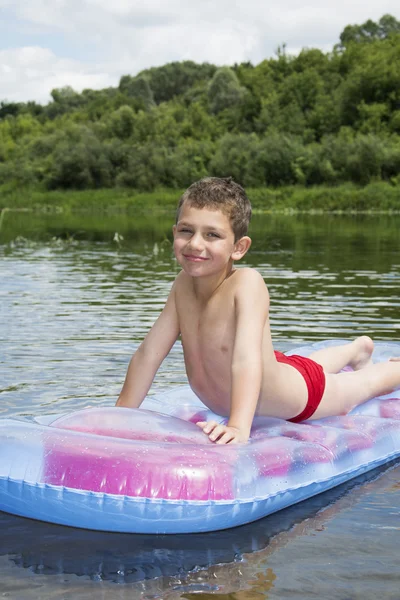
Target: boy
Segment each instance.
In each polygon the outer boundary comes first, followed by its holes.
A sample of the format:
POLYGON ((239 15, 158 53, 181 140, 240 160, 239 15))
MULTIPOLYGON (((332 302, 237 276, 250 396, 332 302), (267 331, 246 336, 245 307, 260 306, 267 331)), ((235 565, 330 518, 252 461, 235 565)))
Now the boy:
POLYGON ((194 392, 215 413, 230 417, 226 425, 209 422, 198 423, 210 440, 220 444, 247 442, 254 415, 277 417, 297 422, 307 419, 343 414, 370 398, 387 393, 400 384, 400 363, 390 362, 372 365, 373 341, 365 335, 348 344, 317 351, 309 358, 289 357, 273 350, 269 321, 269 295, 263 279, 256 270, 249 268, 234 269, 234 262, 240 260, 250 248, 251 240, 246 234, 251 215, 251 206, 243 188, 231 179, 207 177, 191 185, 181 198, 173 231, 175 256, 182 269, 175 281, 162 312, 131 360, 117 406, 139 407, 148 392, 156 372, 180 334, 188 380, 194 392), (353 372, 337 373, 347 364, 353 368, 353 372))

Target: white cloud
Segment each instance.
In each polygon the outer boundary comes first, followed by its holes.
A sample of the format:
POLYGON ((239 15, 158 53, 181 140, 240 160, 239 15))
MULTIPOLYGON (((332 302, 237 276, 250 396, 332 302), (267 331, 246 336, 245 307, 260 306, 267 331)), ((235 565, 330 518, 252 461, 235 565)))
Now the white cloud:
POLYGON ((78 90, 89 88, 99 89, 115 84, 114 79, 107 73, 92 69, 86 65, 76 61, 58 58, 50 49, 36 47, 26 47, 22 48, 0 51, 0 71, 1 75, 3 99, 10 101, 20 101, 35 100, 41 102, 48 102, 51 89, 69 85, 78 90))
POLYGON ((0 52, 0 71, 2 75, 0 98, 47 101, 51 88, 70 85, 79 91, 84 88, 98 88, 118 84, 120 76, 127 73, 134 74, 145 68, 187 59, 221 65, 250 60, 256 64, 265 58, 273 55, 279 44, 286 43, 288 53, 296 53, 303 47, 318 47, 327 52, 336 43, 343 28, 350 23, 361 23, 370 18, 377 20, 386 12, 400 18, 398 0, 382 0, 379 4, 374 0, 362 0, 328 2, 321 0, 295 0, 260 2, 256 0, 163 0, 45 0, 0 0, 0 6, 21 34, 32 33, 36 36, 37 47, 9 48, 0 52), (62 56, 73 56, 75 60, 61 57, 61 43, 49 42, 49 36, 57 40, 57 35, 62 41, 62 56))

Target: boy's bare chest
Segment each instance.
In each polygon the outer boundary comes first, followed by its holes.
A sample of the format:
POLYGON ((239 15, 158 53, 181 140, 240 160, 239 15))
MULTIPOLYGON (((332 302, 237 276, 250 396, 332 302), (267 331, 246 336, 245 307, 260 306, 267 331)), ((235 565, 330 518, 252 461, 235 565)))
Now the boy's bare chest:
POLYGON ((220 353, 227 353, 233 344, 235 332, 235 317, 234 304, 231 298, 222 297, 213 299, 204 305, 195 301, 190 302, 185 309, 179 311, 180 331, 185 352, 191 351, 196 354, 200 353, 205 357, 210 357, 220 353))

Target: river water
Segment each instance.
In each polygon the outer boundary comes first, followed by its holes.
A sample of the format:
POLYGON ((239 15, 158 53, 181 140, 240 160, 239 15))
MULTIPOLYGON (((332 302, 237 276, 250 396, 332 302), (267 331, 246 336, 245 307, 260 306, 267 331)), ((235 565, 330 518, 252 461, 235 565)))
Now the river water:
MULTIPOLYGON (((32 521, 0 513, 0 595, 16 599, 89 598, 214 598, 235 600, 332 598, 346 599, 400 598, 400 561, 398 553, 400 498, 400 467, 397 463, 250 525, 222 532, 174 536, 123 535, 84 531, 32 521)), ((82 408, 87 405, 113 405, 119 392, 131 354, 158 315, 178 269, 171 252, 171 215, 151 216, 38 215, 9 212, 0 220, 0 417, 23 416, 27 418, 82 408)), ((252 224, 253 247, 243 263, 257 268, 265 279, 271 295, 271 322, 275 348, 284 351, 301 344, 324 339, 346 339, 367 332, 377 340, 400 341, 400 216, 256 215, 252 224)), ((152 391, 186 383, 181 346, 177 342, 156 377, 152 391)))

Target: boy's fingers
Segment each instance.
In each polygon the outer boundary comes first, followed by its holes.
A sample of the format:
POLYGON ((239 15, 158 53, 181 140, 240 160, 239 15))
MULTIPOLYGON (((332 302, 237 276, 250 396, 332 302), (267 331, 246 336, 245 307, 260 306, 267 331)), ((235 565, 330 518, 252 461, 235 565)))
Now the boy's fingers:
POLYGON ((217 424, 209 434, 210 439, 213 441, 217 440, 224 432, 224 426, 218 425, 217 424))
POLYGON ((208 427, 209 426, 212 428, 216 426, 217 424, 216 422, 210 421, 211 422, 203 421, 199 421, 195 424, 202 428, 208 427))
POLYGON ((200 427, 206 435, 208 435, 210 440, 214 442, 225 444, 230 442, 236 437, 236 432, 232 430, 225 425, 214 421, 204 422, 206 421, 200 421, 195 424, 200 427))
POLYGON ((215 429, 219 427, 219 424, 215 421, 209 421, 211 422, 207 422, 203 429, 205 433, 209 434, 210 433, 214 431, 215 431, 215 429))
POLYGON ((195 423, 202 429, 205 434, 207 434, 210 440, 218 444, 238 444, 245 440, 240 440, 240 436, 239 432, 235 429, 222 424, 220 424, 214 421, 206 422, 202 421, 195 423))
POLYGON ((232 432, 226 431, 217 441, 216 443, 219 444, 227 444, 231 442, 234 442, 234 434, 233 436, 232 432))

